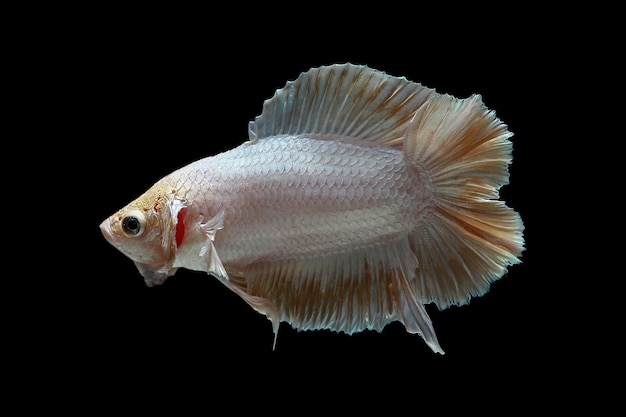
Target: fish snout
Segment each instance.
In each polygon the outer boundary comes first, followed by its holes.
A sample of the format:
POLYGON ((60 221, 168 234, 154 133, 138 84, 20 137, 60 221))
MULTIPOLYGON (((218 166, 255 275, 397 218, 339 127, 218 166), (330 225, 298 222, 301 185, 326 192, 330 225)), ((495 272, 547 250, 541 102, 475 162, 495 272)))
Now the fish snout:
POLYGON ((114 243, 114 236, 111 228, 109 219, 105 219, 99 226, 100 229, 103 235, 108 242, 112 244, 114 243))

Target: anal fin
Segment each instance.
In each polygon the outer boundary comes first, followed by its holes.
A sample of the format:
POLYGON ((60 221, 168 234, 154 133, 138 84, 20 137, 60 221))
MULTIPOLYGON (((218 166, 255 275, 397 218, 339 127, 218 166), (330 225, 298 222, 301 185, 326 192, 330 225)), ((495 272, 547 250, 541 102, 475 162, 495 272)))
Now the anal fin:
POLYGON ((380 331, 388 324, 394 321, 401 321, 409 333, 418 333, 435 353, 443 353, 435 334, 431 321, 418 296, 415 275, 417 261, 406 236, 395 241, 381 243, 347 252, 305 259, 295 259, 261 262, 249 266, 242 272, 245 277, 246 288, 238 287, 244 295, 238 292, 252 307, 268 316, 277 329, 276 317, 299 330, 317 330, 326 329, 350 334, 368 329, 380 331))

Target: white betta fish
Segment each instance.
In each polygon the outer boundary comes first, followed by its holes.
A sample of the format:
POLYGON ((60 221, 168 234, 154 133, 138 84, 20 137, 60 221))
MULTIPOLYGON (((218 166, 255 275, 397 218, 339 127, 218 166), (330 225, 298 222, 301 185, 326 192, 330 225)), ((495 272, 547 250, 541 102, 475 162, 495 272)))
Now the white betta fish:
POLYGON ((264 103, 262 114, 249 124, 249 140, 234 149, 193 162, 156 182, 147 192, 101 223, 100 229, 108 241, 133 261, 149 286, 158 285, 181 268, 210 273, 271 321, 275 340, 281 320, 300 330, 328 329, 349 334, 367 329, 381 331, 389 322, 400 321, 408 332, 420 334, 433 351, 443 353, 424 305, 431 302, 441 309, 464 304, 488 291, 490 284, 504 275, 508 266, 519 263, 524 246, 521 216, 498 199, 500 187, 508 182, 508 169, 512 156, 511 132, 483 104, 478 94, 461 100, 410 81, 359 65, 344 64, 313 68, 279 90, 264 103))

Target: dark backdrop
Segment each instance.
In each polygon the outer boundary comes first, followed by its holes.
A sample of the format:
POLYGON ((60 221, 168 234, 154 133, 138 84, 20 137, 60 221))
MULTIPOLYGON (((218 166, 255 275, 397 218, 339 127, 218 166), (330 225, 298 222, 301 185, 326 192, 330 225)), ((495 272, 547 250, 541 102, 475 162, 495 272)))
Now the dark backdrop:
MULTIPOLYGON (((20 388, 44 388, 63 384, 91 404, 114 407, 117 399, 128 397, 150 398, 153 403, 169 398, 172 388, 182 387, 193 402, 216 401, 226 392, 237 393, 242 400, 228 403, 242 407, 252 395, 260 409, 274 409, 278 398, 302 399, 302 405, 331 401, 362 406, 371 403, 430 403, 431 393, 447 393, 458 402, 439 402, 444 407, 475 404, 505 395, 515 404, 555 397, 551 387, 579 371, 564 352, 579 343, 571 325, 583 313, 562 306, 568 276, 562 273, 555 255, 558 206, 552 185, 554 157, 552 150, 567 143, 551 129, 561 92, 562 71, 558 65, 566 39, 532 35, 549 24, 540 17, 516 26, 503 16, 480 20, 425 14, 417 7, 391 7, 356 18, 334 16, 330 11, 308 21, 284 10, 267 19, 224 18, 217 12, 204 19, 175 16, 148 17, 142 14, 98 13, 49 28, 36 36, 23 68, 35 86, 31 104, 43 113, 23 129, 43 129, 43 157, 54 162, 39 173, 43 185, 35 191, 46 196, 40 204, 58 210, 53 222, 44 222, 46 252, 54 254, 46 262, 29 260, 22 273, 37 277, 37 286, 28 279, 21 311, 36 316, 28 326, 17 325, 17 350, 28 355, 16 363, 29 371, 20 372, 20 388), (301 72, 315 66, 348 62, 364 64, 461 98, 477 92, 514 134, 510 184, 500 191, 506 202, 520 213, 525 224, 526 247, 521 264, 515 266, 484 295, 467 306, 440 311, 427 306, 446 356, 434 355, 419 336, 407 334, 399 323, 388 326, 382 333, 366 332, 351 336, 324 331, 297 332, 282 322, 275 351, 270 323, 212 277, 182 269, 161 287, 147 288, 132 262, 105 241, 98 228, 99 223, 169 172, 199 158, 230 149, 247 139, 247 123, 260 113, 263 101, 301 72)), ((51 400, 65 405, 66 396, 51 400)))

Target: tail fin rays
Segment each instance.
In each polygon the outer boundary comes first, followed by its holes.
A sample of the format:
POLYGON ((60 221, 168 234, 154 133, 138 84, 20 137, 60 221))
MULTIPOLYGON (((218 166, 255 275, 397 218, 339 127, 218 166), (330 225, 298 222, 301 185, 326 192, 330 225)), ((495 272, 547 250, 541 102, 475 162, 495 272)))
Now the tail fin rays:
POLYGON ((412 236, 412 246, 420 263, 417 273, 422 302, 434 302, 440 308, 467 303, 471 297, 484 294, 492 282, 500 278, 506 271, 507 266, 520 262, 524 241, 522 235, 524 227, 519 214, 499 200, 499 188, 508 183, 508 166, 511 161, 512 143, 507 139, 513 134, 483 104, 479 94, 463 100, 447 95, 435 95, 416 112, 408 128, 404 143, 406 156, 432 179, 434 204, 431 212, 425 216, 420 231, 412 236))

